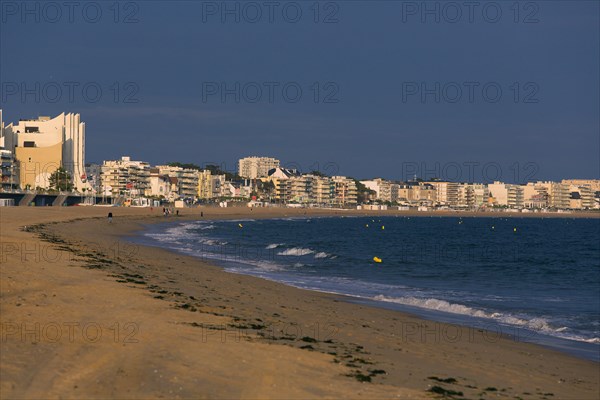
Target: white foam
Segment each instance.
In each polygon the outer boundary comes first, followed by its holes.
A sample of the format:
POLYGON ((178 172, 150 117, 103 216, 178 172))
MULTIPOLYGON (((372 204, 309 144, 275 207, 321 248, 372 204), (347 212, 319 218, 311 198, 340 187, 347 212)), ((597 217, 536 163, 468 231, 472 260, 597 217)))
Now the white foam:
POLYGON ((314 258, 326 258, 330 255, 327 253, 323 252, 319 252, 315 254, 314 258))
POLYGON ((298 247, 299 248, 290 248, 276 254, 283 256, 302 256, 314 253, 314 251, 310 249, 306 248, 302 248, 298 247))
POLYGON ((282 243, 272 243, 274 244, 270 244, 266 246, 266 249, 273 249, 283 245, 282 243))
POLYGON ((552 327, 546 319, 542 318, 521 318, 509 314, 507 315, 500 313, 486 313, 485 311, 458 304, 450 303, 444 300, 432 298, 418 298, 410 296, 404 297, 390 297, 379 295, 372 298, 375 300, 412 306, 444 312, 494 320, 504 324, 523 327, 529 330, 546 334, 566 339, 591 343, 600 343, 600 338, 596 337, 592 338, 588 338, 575 334, 568 334, 569 328, 564 326, 557 328, 552 327))
POLYGON ((489 318, 491 316, 482 311, 458 304, 453 304, 446 301, 433 298, 422 299, 414 297, 403 297, 395 298, 379 295, 372 298, 375 300, 395 303, 419 307, 429 309, 452 313, 484 318, 489 318))

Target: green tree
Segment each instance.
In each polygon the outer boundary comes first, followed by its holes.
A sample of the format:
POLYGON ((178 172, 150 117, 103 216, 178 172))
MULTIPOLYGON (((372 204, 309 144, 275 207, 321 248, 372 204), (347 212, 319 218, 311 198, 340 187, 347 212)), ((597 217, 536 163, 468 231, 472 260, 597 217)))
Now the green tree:
POLYGON ((370 200, 369 199, 370 196, 375 194, 376 192, 375 191, 368 188, 357 179, 351 178, 355 180, 354 181, 357 189, 357 200, 359 204, 362 203, 366 203, 370 200))
POLYGON ((70 191, 73 189, 73 185, 71 181, 71 176, 64 168, 60 167, 54 172, 50 176, 49 180, 51 188, 60 191, 70 191))

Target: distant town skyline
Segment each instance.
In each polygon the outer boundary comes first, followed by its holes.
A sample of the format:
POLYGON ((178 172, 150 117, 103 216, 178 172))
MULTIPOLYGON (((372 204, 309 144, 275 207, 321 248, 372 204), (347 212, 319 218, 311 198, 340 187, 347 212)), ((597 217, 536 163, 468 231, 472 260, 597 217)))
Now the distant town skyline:
POLYGON ((61 20, 53 22, 40 6, 39 15, 22 15, 20 10, 5 10, 0 28, 0 105, 5 111, 4 122, 66 112, 80 113, 87 126, 86 159, 93 163, 128 155, 157 165, 171 161, 220 164, 235 171, 237 159, 252 154, 274 156, 305 171, 329 166, 348 176, 404 180, 439 168, 451 180, 468 180, 469 168, 474 168, 474 181, 484 181, 484 165, 502 169, 497 179, 518 184, 530 180, 559 180, 565 178, 596 178, 600 177, 599 8, 598 2, 535 2, 537 9, 511 8, 512 2, 495 2, 502 9, 498 21, 477 9, 471 22, 465 9, 460 20, 452 20, 445 7, 432 15, 407 7, 421 2, 331 2, 333 9, 301 2, 302 17, 298 22, 278 11, 270 22, 264 9, 262 20, 251 22, 241 5, 237 16, 206 8, 210 2, 134 2, 136 8, 123 8, 118 15, 103 2, 102 19, 93 22, 78 9, 71 23, 65 10, 61 20), (452 179, 456 165, 461 166, 462 179, 452 179), (25 48, 29 57, 17 57, 25 48))

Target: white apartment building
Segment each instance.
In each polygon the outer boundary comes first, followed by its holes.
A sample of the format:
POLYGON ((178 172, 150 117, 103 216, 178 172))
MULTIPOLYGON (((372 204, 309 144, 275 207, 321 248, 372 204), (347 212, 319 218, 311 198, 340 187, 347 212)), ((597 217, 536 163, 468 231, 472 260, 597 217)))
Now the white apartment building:
POLYGON ((311 189, 312 191, 311 197, 316 204, 328 206, 333 204, 336 193, 336 185, 332 178, 326 177, 314 176, 311 189))
POLYGON ((584 186, 588 186, 592 192, 600 192, 600 180, 596 179, 565 179, 560 183, 568 185, 584 186))
POLYGON ((357 189, 356 184, 354 180, 343 176, 333 176, 331 179, 334 185, 333 203, 339 206, 352 206, 357 204, 357 189))
POLYGON ((238 173, 240 177, 248 179, 267 178, 270 170, 274 169, 280 166, 280 161, 274 158, 268 157, 261 157, 253 156, 240 159, 238 162, 238 173))
POLYGON ((198 170, 166 165, 159 165, 155 167, 159 169, 160 174, 167 175, 178 180, 178 188, 180 196, 188 198, 196 198, 198 195, 198 185, 199 179, 198 170))
POLYGON ((459 184, 458 191, 458 206, 468 208, 479 208, 484 206, 488 204, 489 195, 489 191, 488 186, 484 184, 472 183, 463 183, 459 184))
POLYGON ((210 170, 206 169, 207 170, 198 171, 197 175, 198 177, 197 194, 197 198, 206 200, 221 197, 232 197, 235 192, 226 182, 226 178, 225 174, 213 175, 210 170))
POLYGON ((584 185, 572 184, 568 185, 569 199, 569 208, 574 209, 591 209, 595 207, 595 198, 594 200, 595 191, 594 193, 589 185, 584 185))
POLYGON ((524 201, 527 206, 531 208, 543 208, 548 207, 562 209, 569 208, 570 202, 570 194, 569 189, 570 185, 551 181, 539 181, 535 183, 531 182, 524 186, 524 201), (538 207, 542 205, 544 207, 538 207), (537 205, 537 207, 532 206, 537 205))
POLYGON ((201 199, 210 199, 215 197, 215 185, 216 181, 210 170, 206 169, 208 170, 198 171, 198 188, 197 197, 201 199))
POLYGON ((459 188, 460 184, 455 182, 439 181, 430 181, 425 183, 431 185, 435 189, 436 195, 436 200, 437 204, 441 205, 450 206, 459 206, 459 188))
POLYGON ((524 198, 523 196, 524 190, 522 186, 513 184, 508 184, 497 181, 488 185, 489 194, 493 199, 495 205, 508 207, 509 208, 522 208, 524 204, 524 198))
POLYGON ((50 184, 49 179, 52 173, 62 166, 69 174, 75 191, 84 192, 92 188, 86 178, 84 154, 85 156, 85 123, 81 122, 80 115, 71 113, 63 113, 55 117, 41 116, 36 119, 21 119, 18 123, 6 125, 0 130, 2 148, 13 154, 18 171, 18 182, 21 189, 49 188, 50 184))
POLYGON ((540 209, 544 209, 550 206, 550 202, 549 198, 548 187, 534 182, 530 182, 523 186, 524 208, 540 209))
POLYGON ((431 205, 436 202, 437 197, 435 188, 428 183, 420 182, 409 182, 398 185, 398 195, 397 202, 409 205, 417 205, 426 204, 431 205))
POLYGON ((121 196, 140 197, 151 193, 150 178, 150 167, 149 163, 141 161, 132 161, 129 156, 124 156, 119 160, 114 160, 104 161, 101 170, 102 192, 114 196, 121 196))
POLYGON ((288 180, 290 183, 288 197, 290 202, 297 203, 314 203, 313 188, 314 182, 316 177, 312 175, 301 175, 303 176, 294 177, 288 180))
POLYGON ((5 190, 12 190, 18 188, 18 172, 15 161, 13 151, 5 148, 4 122, 3 121, 2 111, 0 108, 0 181, 1 179, 0 189, 5 190))
POLYGON ((172 178, 165 174, 161 174, 159 168, 150 168, 149 183, 149 190, 146 191, 147 195, 151 196, 164 198, 168 200, 173 200, 178 197, 178 193, 172 191, 174 184, 173 186, 172 178))
POLYGON ((394 202, 398 200, 398 195, 399 185, 395 184, 391 182, 380 178, 376 178, 376 179, 360 181, 364 186, 371 190, 375 191, 376 195, 376 199, 381 201, 388 202, 394 202))

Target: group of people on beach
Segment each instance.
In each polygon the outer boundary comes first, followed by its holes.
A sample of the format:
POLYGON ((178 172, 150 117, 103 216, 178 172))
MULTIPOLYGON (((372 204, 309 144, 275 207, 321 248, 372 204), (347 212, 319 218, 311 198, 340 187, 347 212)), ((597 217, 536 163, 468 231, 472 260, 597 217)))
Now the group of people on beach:
MULTIPOLYGON (((173 209, 167 207, 163 207, 163 215, 166 217, 173 213, 173 209)), ((179 210, 176 210, 175 212, 176 216, 179 216, 179 210)))
MULTIPOLYGON (((167 217, 174 212, 172 208, 164 207, 163 207, 162 211, 164 216, 167 217)), ((112 223, 113 216, 112 212, 109 212, 108 215, 108 222, 111 223, 112 223)), ((179 216, 179 210, 175 210, 175 215, 178 216, 179 216)), ((203 217, 203 213, 202 211, 200 216, 203 217)), ((151 207, 150 210, 153 211, 153 207, 151 207)))

